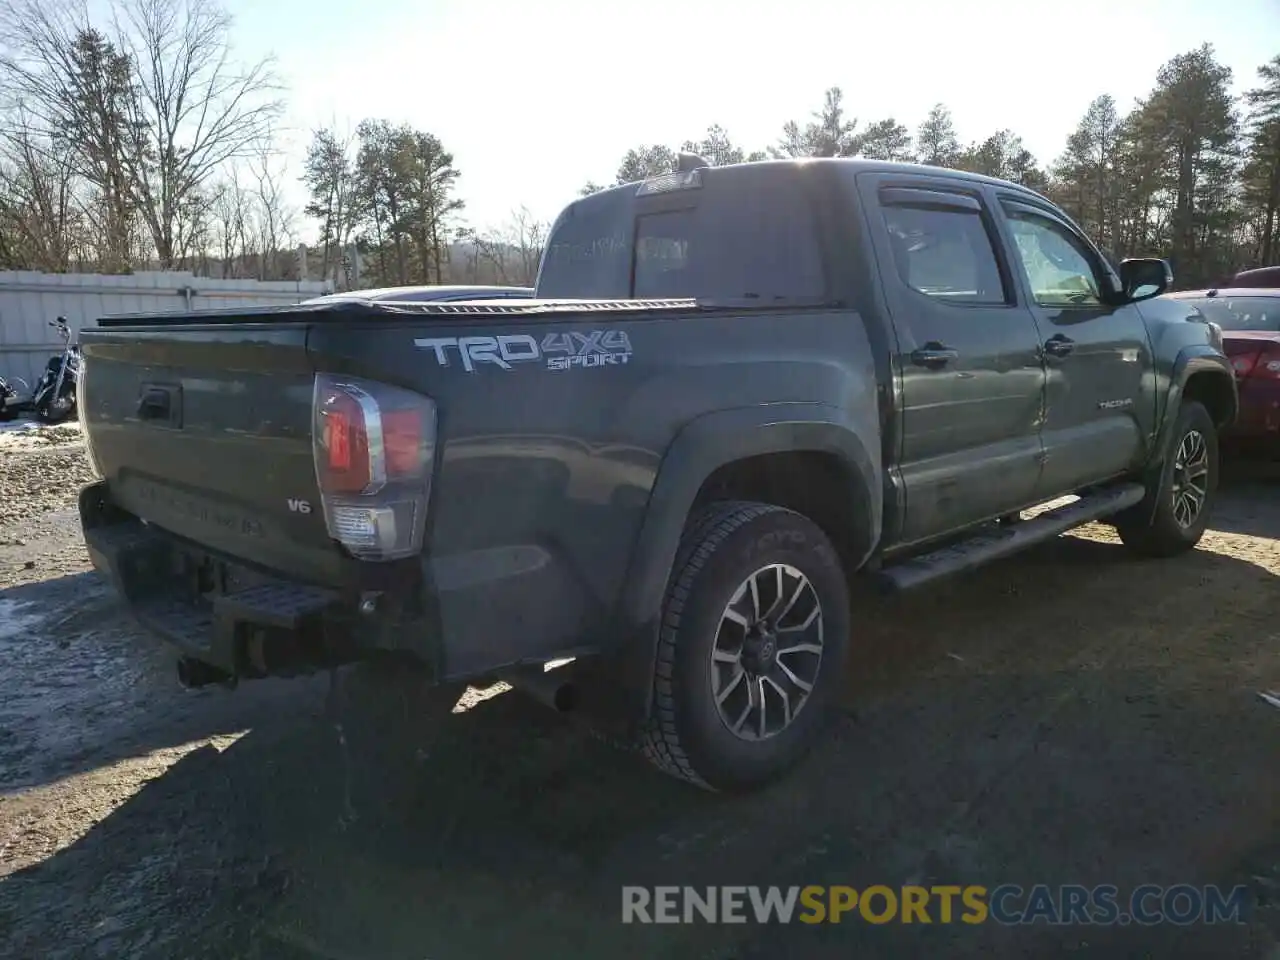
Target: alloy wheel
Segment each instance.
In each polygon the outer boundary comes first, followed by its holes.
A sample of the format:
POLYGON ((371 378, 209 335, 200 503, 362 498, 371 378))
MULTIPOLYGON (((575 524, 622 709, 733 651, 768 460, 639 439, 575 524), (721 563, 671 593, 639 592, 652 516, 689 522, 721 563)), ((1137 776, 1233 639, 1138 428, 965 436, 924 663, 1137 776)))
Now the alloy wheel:
POLYGON ((1173 515, 1176 522, 1184 530, 1193 526, 1200 516, 1206 502, 1208 493, 1209 469, 1208 445, 1202 433, 1197 430, 1190 430, 1183 436, 1175 456, 1171 489, 1173 515))
POLYGON ((824 624, 822 605, 811 582, 799 569, 787 564, 770 564, 755 571, 738 586, 722 613, 712 651, 711 676, 712 691, 719 716, 729 730, 743 740, 763 740, 778 735, 790 726, 807 702, 817 680, 823 654, 824 624))

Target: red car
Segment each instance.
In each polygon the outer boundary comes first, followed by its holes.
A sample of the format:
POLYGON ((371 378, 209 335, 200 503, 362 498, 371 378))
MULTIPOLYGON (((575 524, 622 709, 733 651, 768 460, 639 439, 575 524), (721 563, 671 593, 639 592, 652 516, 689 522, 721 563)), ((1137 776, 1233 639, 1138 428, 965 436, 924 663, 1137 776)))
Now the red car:
POLYGON ((1280 288, 1280 265, 1247 269, 1236 273, 1230 281, 1222 284, 1223 287, 1238 288, 1260 288, 1275 289, 1280 288))
POLYGON ((1236 374, 1239 393, 1239 413, 1236 421, 1223 436, 1223 440, 1241 448, 1255 448, 1280 454, 1280 286, 1269 288, 1237 287, 1167 294, 1169 298, 1191 303, 1209 320, 1217 324, 1223 330, 1224 352, 1231 360, 1236 374))

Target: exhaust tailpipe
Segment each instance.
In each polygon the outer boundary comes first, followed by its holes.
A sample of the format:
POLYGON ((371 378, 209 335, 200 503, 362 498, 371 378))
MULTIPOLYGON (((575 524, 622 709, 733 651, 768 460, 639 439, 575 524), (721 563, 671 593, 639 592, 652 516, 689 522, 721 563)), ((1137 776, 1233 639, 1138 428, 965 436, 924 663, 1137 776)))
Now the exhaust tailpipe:
POLYGON ((499 671, 496 678, 558 712, 567 713, 578 708, 580 697, 578 689, 562 669, 545 670, 542 666, 522 666, 499 671))
POLYGON ((183 657, 178 660, 177 667, 177 676, 181 685, 190 689, 198 688, 218 683, 227 683, 232 679, 230 675, 203 661, 189 657, 183 657))

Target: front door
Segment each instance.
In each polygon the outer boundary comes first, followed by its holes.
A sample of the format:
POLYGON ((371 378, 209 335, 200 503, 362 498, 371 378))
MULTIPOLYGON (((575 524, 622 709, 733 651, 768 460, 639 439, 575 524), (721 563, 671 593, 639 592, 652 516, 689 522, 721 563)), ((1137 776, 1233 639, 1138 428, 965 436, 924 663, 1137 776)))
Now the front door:
POLYGON ((1068 223, 1049 210, 1005 197, 1001 203, 1004 221, 1020 261, 1020 278, 1044 339, 1041 348, 1047 372, 1046 411, 1043 433, 1045 462, 1037 499, 1048 499, 1073 492, 1083 486, 1129 472, 1144 462, 1157 407, 1150 343, 1145 323, 1136 305, 1111 306, 1103 302, 1103 266, 1099 253, 1068 223))
POLYGON ((865 174, 859 178, 861 196, 870 214, 879 269, 896 333, 902 416, 899 462, 906 503, 901 542, 919 542, 1017 509, 1031 502, 1039 479, 1041 445, 1039 432, 1045 373, 1038 351, 1041 339, 1033 314, 1019 299, 998 236, 992 210, 982 185, 891 174, 865 174))

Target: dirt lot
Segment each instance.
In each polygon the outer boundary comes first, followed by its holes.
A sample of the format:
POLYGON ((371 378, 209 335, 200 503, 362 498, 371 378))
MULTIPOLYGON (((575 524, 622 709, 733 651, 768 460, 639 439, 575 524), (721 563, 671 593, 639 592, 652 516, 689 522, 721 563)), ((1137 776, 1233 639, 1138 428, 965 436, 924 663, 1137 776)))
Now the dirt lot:
POLYGON ((917 598, 859 603, 856 662, 849 678, 846 715, 832 740, 789 780, 745 800, 710 797, 653 774, 637 759, 599 745, 570 723, 508 692, 478 702, 426 736, 410 770, 347 757, 324 711, 327 679, 181 691, 166 653, 133 629, 87 564, 63 480, 85 470, 72 436, 0 452, 0 955, 19 957, 432 960, 505 956, 714 958, 968 956, 1280 957, 1280 711, 1258 695, 1280 687, 1280 482, 1252 474, 1232 478, 1201 550, 1172 562, 1133 562, 1104 529, 1095 527, 917 598), (1213 927, 888 926, 622 926, 618 921, 622 884, 897 884, 936 883, 1247 884, 1255 905, 1246 925, 1213 927))

